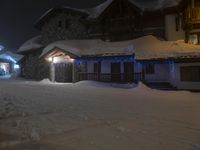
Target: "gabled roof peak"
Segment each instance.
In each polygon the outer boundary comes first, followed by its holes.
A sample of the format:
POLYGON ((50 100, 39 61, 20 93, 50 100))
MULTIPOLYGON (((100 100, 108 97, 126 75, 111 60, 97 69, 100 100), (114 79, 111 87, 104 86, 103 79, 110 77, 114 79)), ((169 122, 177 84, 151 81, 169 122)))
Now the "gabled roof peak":
MULTIPOLYGON (((74 8, 67 6, 58 6, 50 9, 39 18, 35 25, 38 28, 40 28, 43 24, 45 20, 51 17, 55 13, 64 11, 80 15, 90 18, 97 18, 111 5, 114 0, 106 0, 106 1, 95 7, 87 9, 82 9, 74 8)), ((175 7, 175 6, 179 5, 180 2, 184 0, 165 0, 143 1, 143 2, 140 0, 125 0, 131 2, 132 4, 142 11, 152 11, 161 10, 167 8, 175 7)))

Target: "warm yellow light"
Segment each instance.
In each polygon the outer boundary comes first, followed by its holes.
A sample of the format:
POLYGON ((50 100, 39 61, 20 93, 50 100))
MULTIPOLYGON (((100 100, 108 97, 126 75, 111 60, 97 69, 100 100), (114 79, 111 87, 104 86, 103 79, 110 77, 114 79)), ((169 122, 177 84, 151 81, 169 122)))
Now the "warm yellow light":
POLYGON ((70 62, 74 62, 76 60, 71 58, 70 57, 70 62))
POLYGON ((69 56, 59 56, 55 57, 50 57, 47 59, 49 62, 56 63, 68 62, 72 62, 71 63, 75 61, 75 59, 73 59, 69 56))
POLYGON ((49 57, 48 60, 49 62, 53 62, 53 57, 49 57))

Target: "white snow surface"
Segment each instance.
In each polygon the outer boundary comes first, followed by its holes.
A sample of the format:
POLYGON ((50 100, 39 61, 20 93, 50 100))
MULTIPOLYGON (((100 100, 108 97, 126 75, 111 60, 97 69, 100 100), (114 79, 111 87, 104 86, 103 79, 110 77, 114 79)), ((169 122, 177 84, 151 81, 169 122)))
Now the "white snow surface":
POLYGON ((41 35, 34 37, 24 43, 18 50, 19 54, 21 52, 31 51, 29 50, 35 50, 39 48, 42 48, 43 46, 43 44, 41 44, 41 37, 42 39, 41 35))
POLYGON ((139 60, 152 59, 156 59, 181 58, 187 58, 200 57, 200 46, 198 45, 194 45, 186 43, 182 40, 174 41, 167 41, 161 40, 151 35, 147 36, 146 36, 136 39, 127 41, 117 42, 105 42, 101 40, 73 40, 59 41, 51 44, 46 47, 43 51, 42 56, 46 55, 50 51, 55 48, 59 48, 67 52, 69 52, 75 55, 80 56, 92 56, 99 55, 103 56, 124 55, 131 55, 135 54, 135 58, 139 60))
POLYGON ((198 150, 200 147, 199 134, 200 136, 200 94, 183 91, 163 91, 153 90, 140 83, 139 85, 134 88, 127 89, 110 87, 110 84, 84 81, 76 84, 57 84, 59 83, 52 84, 47 81, 39 82, 20 80, 0 80, 0 149, 5 150, 41 149, 56 150, 124 150, 134 150, 132 149, 142 150, 146 149, 151 150, 198 150))

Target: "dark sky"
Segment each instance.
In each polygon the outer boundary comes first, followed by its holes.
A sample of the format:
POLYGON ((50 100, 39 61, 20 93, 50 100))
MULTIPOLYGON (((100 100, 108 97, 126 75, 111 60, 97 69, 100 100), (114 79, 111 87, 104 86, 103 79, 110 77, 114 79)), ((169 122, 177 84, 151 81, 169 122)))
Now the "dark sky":
MULTIPOLYGON (((5 46, 7 48, 12 50, 16 50, 23 42, 32 37, 39 34, 39 33, 33 26, 35 22, 45 11, 54 6, 59 5, 65 5, 78 8, 89 8, 97 5, 105 1, 106 0, 0 0, 0 44, 5 46)), ((147 0, 145 1, 149 1, 151 0, 147 0)))

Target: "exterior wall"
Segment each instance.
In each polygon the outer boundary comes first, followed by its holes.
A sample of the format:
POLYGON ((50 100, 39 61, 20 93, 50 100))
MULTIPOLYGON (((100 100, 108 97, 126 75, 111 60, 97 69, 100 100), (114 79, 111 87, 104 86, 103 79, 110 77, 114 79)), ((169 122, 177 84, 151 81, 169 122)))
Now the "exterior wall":
POLYGON ((200 66, 200 63, 177 63, 173 65, 173 68, 175 68, 171 70, 175 70, 171 72, 171 77, 170 82, 179 89, 192 90, 199 90, 200 88, 200 82, 182 82, 180 78, 180 68, 183 66, 200 66))
POLYGON ((42 42, 44 45, 48 45, 50 43, 61 40, 70 39, 70 40, 75 39, 79 39, 86 38, 88 37, 87 32, 87 30, 85 26, 81 21, 82 19, 81 17, 77 15, 73 15, 66 13, 61 13, 53 17, 47 22, 46 22, 42 28, 41 32, 42 36, 42 42), (61 24, 61 26, 59 26, 59 21, 61 24))
POLYGON ((90 73, 94 73, 94 63, 98 61, 88 61, 87 64, 87 72, 90 73))
MULTIPOLYGON (((154 65, 155 69, 155 73, 153 74, 145 74, 145 81, 148 82, 169 82, 170 80, 170 64, 166 63, 158 63, 154 65)), ((101 73, 104 74, 111 74, 111 63, 116 61, 108 60, 106 60, 101 62, 101 73)), ((135 74, 140 73, 142 73, 143 69, 143 63, 138 62, 134 62, 134 72, 135 74)), ((88 61, 87 66, 88 73, 94 73, 94 63, 98 61, 88 61)), ((124 62, 126 62, 127 61, 122 61, 121 64, 121 73, 124 73, 124 62)))
POLYGON ((87 61, 87 70, 86 74, 88 74, 89 75, 87 79, 88 80, 94 80, 106 82, 123 82, 125 83, 132 82, 130 83, 138 81, 138 77, 140 80, 141 76, 141 74, 135 78, 134 77, 134 65, 132 69, 129 68, 129 70, 133 70, 133 72, 128 73, 124 71, 124 63, 125 63, 129 62, 134 63, 134 61, 126 59, 125 57, 124 61, 123 58, 110 58, 101 61, 101 71, 100 73, 94 72, 94 63, 98 63, 98 59, 97 61, 93 60, 91 61, 87 61), (118 72, 115 74, 114 75, 111 71, 111 64, 113 63, 120 63, 120 72, 118 72), (123 59, 122 60, 118 60, 121 59, 123 59))
MULTIPOLYGON (((111 63, 113 63, 116 61, 108 60, 103 60, 105 61, 101 61, 101 73, 104 74, 111 74, 111 63)), ((87 64, 87 69, 88 73, 94 73, 94 63, 96 63, 99 61, 88 61, 87 64)), ((124 61, 120 62, 121 66, 121 73, 124 73, 124 62, 125 62, 127 61, 124 61)))
POLYGON ((180 40, 184 40, 185 38, 185 33, 183 29, 181 28, 178 29, 180 30, 176 31, 176 14, 169 14, 171 15, 166 15, 165 18, 165 35, 167 40, 169 41, 180 40))
POLYGON ((111 73, 111 61, 110 61, 106 60, 108 61, 103 61, 101 65, 102 65, 101 69, 102 73, 106 73, 104 74, 109 73, 111 73))
POLYGON ((162 13, 158 12, 145 12, 143 16, 142 15, 142 19, 141 26, 143 35, 141 36, 146 35, 153 35, 161 38, 165 38, 165 22, 164 15, 162 13))
POLYGON ((41 80, 45 78, 48 78, 49 76, 49 66, 48 62, 44 61, 46 60, 41 60, 39 57, 41 53, 40 50, 39 52, 29 53, 25 55, 25 59, 22 66, 23 67, 22 70, 23 74, 21 75, 24 76, 26 78, 30 79, 41 80))
POLYGON ((154 70, 155 70, 154 74, 146 74, 145 72, 145 81, 148 82, 169 82, 170 71, 170 67, 169 64, 161 63, 156 63, 158 64, 154 64, 154 70))

